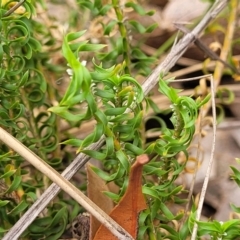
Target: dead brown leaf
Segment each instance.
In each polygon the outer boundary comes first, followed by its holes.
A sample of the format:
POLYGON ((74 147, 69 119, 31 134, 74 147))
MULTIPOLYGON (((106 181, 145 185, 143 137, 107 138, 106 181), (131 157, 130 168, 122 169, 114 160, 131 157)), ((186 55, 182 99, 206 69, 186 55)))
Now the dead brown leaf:
MULTIPOLYGON (((104 180, 102 180, 91 168, 93 165, 89 163, 86 166, 88 182, 88 197, 98 206, 104 211, 109 214, 110 213, 114 206, 113 201, 104 194, 103 195, 103 191, 109 191, 109 189, 104 180)), ((99 228, 101 224, 98 220, 91 215, 90 216, 90 238, 88 239, 92 239, 99 228)))
MULTIPOLYGON (((142 171, 143 165, 147 163, 149 159, 147 155, 142 155, 137 157, 136 161, 131 168, 128 187, 124 195, 117 206, 114 208, 110 214, 110 216, 130 234, 135 240, 137 236, 138 222, 138 216, 141 211, 147 208, 144 196, 142 193, 142 171)), ((101 225, 96 234, 93 240, 118 240, 105 226, 101 225)))

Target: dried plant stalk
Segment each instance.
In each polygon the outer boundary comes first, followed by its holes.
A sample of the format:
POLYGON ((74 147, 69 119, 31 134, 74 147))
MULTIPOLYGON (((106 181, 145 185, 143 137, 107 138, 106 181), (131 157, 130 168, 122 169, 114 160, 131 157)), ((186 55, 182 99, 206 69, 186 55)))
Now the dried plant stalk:
MULTIPOLYGON (((215 148, 216 142, 216 128, 217 124, 216 117, 216 107, 215 100, 214 81, 212 75, 210 75, 211 89, 211 101, 212 107, 213 127, 213 138, 211 150, 211 153, 208 165, 201 192, 197 210, 196 220, 200 220, 202 209, 205 197, 208 184, 210 177, 212 167, 214 159, 215 148)), ((197 232, 198 226, 195 222, 191 238, 191 240, 195 240, 197 236, 197 232)))

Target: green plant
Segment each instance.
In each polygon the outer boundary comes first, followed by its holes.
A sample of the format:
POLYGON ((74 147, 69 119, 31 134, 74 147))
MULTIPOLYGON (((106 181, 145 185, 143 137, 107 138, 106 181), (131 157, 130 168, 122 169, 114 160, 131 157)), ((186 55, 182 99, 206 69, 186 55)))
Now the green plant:
MULTIPOLYGON (((62 73, 62 69, 50 64, 49 61, 50 55, 42 50, 41 45, 54 47, 55 40, 49 31, 39 22, 32 19, 32 14, 35 14, 35 5, 28 1, 20 2, 15 13, 11 8, 17 4, 2 0, 1 9, 1 100, 0 106, 1 116, 0 123, 13 135, 56 169, 63 169, 62 159, 64 152, 60 153, 58 122, 56 115, 46 111, 50 106, 52 102, 59 99, 57 91, 53 91, 50 81, 45 79, 44 75, 55 73, 55 77, 62 73)), ((87 100, 90 107, 85 113, 73 114, 66 120, 77 123, 95 117, 99 119, 96 129, 98 134, 93 133, 80 143, 81 147, 87 146, 90 142, 95 141, 107 130, 111 136, 111 131, 106 128, 107 118, 101 111, 97 111, 97 99, 105 94, 100 88, 95 95, 88 93, 93 90, 94 94, 97 87, 91 85, 90 78, 95 74, 95 84, 99 86, 106 77, 114 75, 112 83, 108 82, 105 86, 110 93, 104 101, 109 102, 108 98, 115 98, 114 94, 120 89, 117 101, 113 99, 114 104, 125 106, 117 108, 113 111, 109 108, 106 112, 108 116, 118 116, 135 102, 140 103, 144 97, 140 86, 136 80, 126 75, 118 78, 117 73, 127 71, 132 61, 127 56, 129 47, 122 13, 117 2, 113 2, 109 9, 114 9, 118 18, 118 24, 122 35, 120 47, 117 51, 119 55, 123 55, 126 63, 106 70, 94 63, 95 73, 90 74, 72 55, 72 51, 94 51, 102 49, 104 45, 93 45, 85 43, 68 45, 68 41, 76 39, 81 36, 83 32, 68 35, 64 42, 63 53, 74 72, 73 78, 66 94, 60 102, 60 106, 53 109, 61 114, 64 110, 70 110, 65 116, 69 116, 70 112, 76 113, 81 106, 75 107, 75 103, 87 100), (135 89, 139 94, 135 100, 135 89), (74 81, 77 77, 83 81, 74 81), (132 82, 134 86, 127 86, 132 82), (130 96, 126 102, 126 95, 130 96), (111 92, 113 85, 115 90, 111 92)), ((1 184, 1 207, 0 211, 1 219, 1 234, 8 230, 28 207, 37 199, 37 193, 49 185, 48 179, 27 165, 21 157, 11 151, 6 145, 1 143, 1 166, 0 170, 1 184), (27 177, 34 173, 34 178, 27 177)), ((57 238, 62 235, 67 223, 73 219, 80 210, 72 201, 64 200, 60 193, 59 202, 48 207, 46 215, 38 219, 25 231, 24 236, 39 238, 44 237, 57 238), (70 202, 74 208, 70 217, 67 210, 70 202)), ((140 124, 142 113, 138 113, 138 121, 127 113, 129 119, 126 128, 140 124)), ((125 169, 120 176, 127 172, 130 166, 123 152, 119 150, 119 157, 123 162, 125 169)), ((113 137, 109 136, 108 142, 110 147, 117 146, 117 141, 113 142, 113 137)), ((105 65, 109 59, 104 52, 98 54, 103 60, 105 65)), ((97 9, 100 5, 96 3, 89 7, 97 9)), ((141 57, 146 57, 140 50, 141 57)), ((113 45, 113 50, 117 46, 113 45)))
MULTIPOLYGON (((1 1, 1 30, 0 59, 1 64, 0 89, 0 124, 20 141, 44 159, 51 165, 57 168, 61 167, 62 157, 59 153, 59 136, 57 132, 58 126, 56 116, 46 111, 51 105, 49 90, 49 84, 45 79, 44 75, 52 65, 46 63, 49 56, 42 51, 42 42, 35 36, 44 36, 46 32, 43 25, 31 18, 35 13, 35 5, 29 1, 22 1, 15 12, 12 11, 16 3, 11 1, 1 1)), ((0 236, 10 228, 37 198, 40 191, 49 185, 48 179, 26 163, 22 157, 15 153, 4 144, 0 142, 0 180, 1 184, 0 199, 0 236)), ((56 231, 55 238, 61 237, 64 227, 59 228, 59 220, 65 227, 67 224, 68 215, 66 206, 63 202, 53 204, 48 209, 48 216, 36 221, 39 225, 43 221, 43 227, 33 231, 35 224, 26 232, 26 236, 39 237, 53 235, 53 230, 56 231), (50 229, 44 232, 41 229, 50 229), (43 233, 39 235, 39 231, 43 233)))
POLYGON ((92 21, 96 20, 97 23, 102 26, 102 37, 106 38, 107 46, 107 50, 98 54, 98 58, 103 64, 106 67, 114 65, 118 62, 122 62, 125 61, 124 72, 128 74, 134 75, 135 73, 140 74, 147 75, 151 73, 151 66, 156 60, 156 58, 147 55, 141 50, 140 46, 144 39, 138 43, 132 42, 132 34, 135 33, 142 34, 142 36, 146 33, 151 33, 158 25, 155 23, 146 27, 137 21, 130 19, 126 16, 125 12, 133 11, 141 16, 150 16, 154 14, 154 11, 145 11, 142 6, 134 1, 124 1, 120 0, 106 1, 108 3, 103 5, 102 1, 96 0, 92 2, 84 0, 78 0, 77 2, 81 8, 86 8, 90 10, 92 14, 92 21))
POLYGON ((233 220, 229 220, 223 223, 223 222, 214 221, 208 222, 204 222, 198 221, 197 223, 199 228, 198 231, 198 236, 204 236, 208 235, 211 236, 212 239, 217 240, 221 239, 222 240, 233 239, 237 239, 237 236, 238 238, 240 233, 239 230, 240 220, 238 219, 231 219, 233 220))
MULTIPOLYGON (((153 222, 157 220, 166 223, 159 226, 169 231, 168 223, 173 220, 180 220, 183 214, 173 215, 166 204, 170 202, 182 202, 176 195, 182 191, 182 186, 174 186, 174 181, 184 169, 185 164, 179 164, 175 156, 183 150, 187 158, 187 149, 192 140, 195 129, 195 122, 197 118, 199 108, 209 100, 209 96, 202 100, 200 98, 195 101, 190 97, 183 96, 179 96, 179 91, 168 86, 164 80, 160 79, 159 84, 159 91, 168 97, 172 104, 173 115, 171 120, 175 129, 170 129, 164 126, 161 130, 162 134, 159 139, 149 144, 145 144, 144 138, 143 113, 144 109, 142 104, 144 99, 141 87, 135 79, 128 74, 124 74, 125 64, 114 66, 107 69, 93 62, 93 70, 89 71, 81 62, 81 50, 87 49, 93 51, 103 47, 100 45, 92 45, 82 42, 76 42, 77 38, 82 37, 83 32, 68 34, 65 39, 63 47, 63 52, 72 70, 71 82, 62 100, 59 105, 48 109, 69 121, 81 121, 94 118, 96 122, 94 131, 83 140, 77 139, 69 139, 63 143, 68 144, 78 147, 78 151, 89 155, 95 159, 102 161, 105 171, 94 167, 94 171, 107 182, 114 181, 121 189, 119 194, 105 193, 117 203, 125 191, 127 184, 130 165, 133 163, 136 156, 146 153, 154 156, 151 162, 144 167, 144 172, 145 180, 143 188, 143 192, 146 196, 150 208, 140 216, 141 225, 139 235, 140 240, 146 233, 151 236, 152 232, 157 232, 157 237, 160 234, 158 225, 154 226, 153 222), (85 150, 86 147, 100 139, 103 134, 105 137, 105 145, 97 151, 85 150), (157 182, 149 181, 147 175, 159 179, 157 182), (73 44, 70 42, 74 40, 73 44)), ((186 231, 184 228, 185 234, 182 239, 186 236, 186 231)))
MULTIPOLYGON (((41 48, 41 45, 55 47, 55 39, 44 25, 31 18, 36 6, 30 1, 22 1, 23 12, 8 13, 11 1, 1 5, 1 32, 0 59, 1 63, 0 86, 0 124, 13 135, 57 170, 62 170, 70 160, 64 161, 64 156, 72 156, 70 151, 64 149, 64 145, 70 145, 79 153, 83 153, 102 162, 103 168, 93 168, 96 173, 107 182, 114 182, 120 188, 119 193, 105 192, 116 204, 120 200, 127 188, 130 168, 137 156, 145 153, 151 156, 151 161, 144 166, 143 181, 143 191, 149 208, 141 213, 139 219, 139 239, 147 238, 152 239, 185 239, 190 236, 194 221, 199 224, 199 236, 209 234, 215 238, 225 237, 225 233, 234 237, 240 222, 231 220, 221 225, 219 222, 207 222, 195 221, 193 214, 181 225, 173 226, 174 221, 181 222, 184 212, 173 213, 169 205, 183 203, 187 200, 177 196, 184 191, 183 186, 176 186, 175 181, 185 168, 188 157, 188 149, 193 138, 199 109, 209 100, 210 95, 195 100, 191 97, 181 96, 180 91, 169 86, 170 82, 163 80, 165 72, 159 78, 159 91, 170 101, 168 111, 172 111, 171 121, 173 128, 167 126, 162 119, 159 119, 161 135, 155 141, 147 142, 145 135, 144 117, 149 108, 160 111, 150 97, 145 97, 141 86, 137 80, 139 74, 148 76, 156 59, 145 54, 140 48, 141 42, 136 44, 131 39, 131 30, 142 34, 151 32, 157 24, 146 27, 133 20, 126 19, 124 9, 130 9, 141 15, 152 15, 152 11, 146 12, 140 4, 130 1, 123 5, 120 0, 113 0, 104 5, 101 0, 89 1, 77 1, 82 12, 90 11, 92 20, 107 17, 107 23, 102 25, 102 36, 106 41, 94 45, 94 39, 83 40, 85 31, 70 33, 64 37, 62 53, 69 67, 70 81, 63 97, 51 86, 52 82, 44 77, 53 74, 54 78, 60 76, 67 66, 57 66, 49 62, 51 55, 41 48), (83 139, 61 134, 60 120, 64 119, 71 126, 77 127, 88 120, 94 120, 95 126, 93 132, 83 139), (88 150, 89 145, 100 140, 104 137, 104 144, 99 150, 88 150), (181 151, 185 154, 186 161, 180 164, 177 157, 181 151)), ((26 164, 24 160, 1 142, 0 158, 0 238, 6 232, 49 185, 49 180, 39 172, 26 164)), ((83 210, 75 201, 65 198, 64 193, 60 193, 55 201, 50 204, 42 216, 35 220, 23 234, 23 238, 34 238, 59 239, 73 219, 83 210)), ((84 189, 84 184, 78 187, 84 189)))

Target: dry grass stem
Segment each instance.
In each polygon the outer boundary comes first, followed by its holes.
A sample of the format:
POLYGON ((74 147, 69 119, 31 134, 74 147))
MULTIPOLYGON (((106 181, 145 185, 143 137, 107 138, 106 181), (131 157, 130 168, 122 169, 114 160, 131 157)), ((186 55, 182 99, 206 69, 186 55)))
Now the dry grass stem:
MULTIPOLYGON (((196 220, 200 220, 202 209, 204 201, 207 188, 214 159, 215 148, 216 140, 216 128, 217 124, 216 117, 216 109, 215 98, 214 83, 213 78, 214 77, 210 76, 211 88, 211 101, 212 107, 213 127, 213 140, 211 149, 211 153, 208 165, 201 192, 198 205, 197 211, 196 220)), ((191 240, 195 240, 197 236, 197 232, 198 226, 195 222, 192 234, 191 240)), ((202 116, 203 112, 200 116, 201 118, 202 116)))
POLYGON ((21 7, 26 0, 23 0, 21 1, 16 4, 6 12, 3 16, 4 17, 8 17, 9 16, 20 7, 21 7))

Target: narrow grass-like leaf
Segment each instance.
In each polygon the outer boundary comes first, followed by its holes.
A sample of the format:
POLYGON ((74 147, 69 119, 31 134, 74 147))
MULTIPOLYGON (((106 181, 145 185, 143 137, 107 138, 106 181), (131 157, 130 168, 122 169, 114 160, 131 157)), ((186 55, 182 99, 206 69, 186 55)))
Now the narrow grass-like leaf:
POLYGON ((6 193, 9 193, 16 190, 19 186, 20 185, 22 180, 22 176, 14 176, 13 182, 12 183, 8 189, 7 189, 6 193))
POLYGON ((0 200, 0 208, 5 206, 11 201, 6 200, 0 200))
POLYGON ((16 216, 17 215, 24 211, 28 206, 29 204, 27 202, 23 201, 21 201, 16 207, 11 210, 8 214, 12 216, 16 216))

